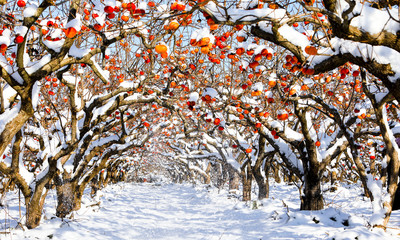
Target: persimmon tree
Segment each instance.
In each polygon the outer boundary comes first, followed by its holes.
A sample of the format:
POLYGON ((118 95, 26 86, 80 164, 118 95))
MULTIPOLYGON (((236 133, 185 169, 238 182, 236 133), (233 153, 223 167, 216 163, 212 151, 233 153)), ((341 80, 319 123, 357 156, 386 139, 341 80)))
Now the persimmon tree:
POLYGON ((388 90, 379 83, 375 77, 366 74, 366 72, 362 72, 363 85, 363 89, 367 97, 364 101, 359 103, 358 112, 360 108, 365 111, 361 116, 362 120, 366 114, 372 117, 373 121, 366 121, 359 123, 360 127, 368 126, 371 132, 368 139, 359 142, 358 149, 362 148, 366 148, 365 155, 361 152, 355 159, 356 166, 361 166, 370 160, 367 166, 365 175, 368 179, 367 185, 370 191, 373 203, 374 213, 371 219, 371 224, 375 226, 386 226, 389 220, 395 201, 396 190, 398 191, 399 148, 398 144, 395 136, 399 137, 399 131, 398 104, 388 90), (365 159, 360 161, 360 157, 365 159))

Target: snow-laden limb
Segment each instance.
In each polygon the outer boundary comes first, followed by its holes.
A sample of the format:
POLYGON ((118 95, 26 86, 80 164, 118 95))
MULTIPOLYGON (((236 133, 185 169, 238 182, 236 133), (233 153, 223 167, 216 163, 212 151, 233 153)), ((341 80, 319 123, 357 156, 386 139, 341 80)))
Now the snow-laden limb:
POLYGON ((365 68, 371 73, 382 80, 384 84, 398 101, 400 100, 400 93, 390 89, 398 89, 400 85, 400 66, 398 61, 400 49, 397 43, 398 39, 397 33, 399 30, 397 9, 383 3, 372 3, 359 0, 352 1, 336 0, 325 0, 323 6, 301 1, 292 2, 288 4, 278 1, 268 8, 255 4, 242 3, 227 5, 210 1, 200 9, 207 15, 212 18, 215 23, 234 26, 242 24, 250 26, 252 35, 274 43, 285 48, 294 54, 300 62, 307 65, 317 73, 325 72, 336 68, 347 62, 351 62, 365 68), (305 48, 315 45, 317 53, 310 54, 305 48), (299 24, 305 24, 300 29, 299 24))
POLYGON ((79 59, 83 58, 85 56, 90 53, 91 50, 89 49, 84 49, 77 47, 74 43, 69 50, 69 51, 68 55, 79 59))
POLYGON ((17 116, 21 109, 21 103, 18 103, 17 105, 11 108, 7 108, 4 113, 0 114, 0 132, 3 132, 7 125, 8 124, 14 120, 17 116))
POLYGON ((395 49, 385 46, 376 46, 369 44, 343 39, 335 37, 331 39, 330 38, 331 48, 320 49, 321 56, 315 56, 309 66, 317 66, 325 62, 329 62, 329 59, 333 56, 346 55, 350 54, 354 58, 359 60, 356 62, 362 61, 366 63, 371 62, 375 62, 380 65, 390 65, 391 69, 393 73, 386 77, 394 84, 400 76, 400 63, 394 60, 400 58, 400 53, 395 49))
POLYGON ((2 91, 3 99, 2 108, 6 109, 10 109, 10 108, 12 104, 16 99, 17 97, 17 93, 9 84, 5 84, 3 87, 3 93, 2 91))
POLYGON ((333 142, 332 139, 328 139, 330 140, 329 142, 331 142, 332 141, 333 143, 331 146, 327 145, 329 141, 326 141, 322 140, 323 143, 321 143, 321 159, 329 159, 333 157, 331 156, 334 156, 336 151, 344 146, 347 146, 347 141, 345 137, 343 135, 341 138, 337 139, 336 138, 333 142))
POLYGON ((277 19, 284 20, 287 14, 284 9, 272 9, 268 8, 264 9, 248 9, 248 6, 242 4, 237 7, 239 8, 233 7, 227 9, 221 4, 216 3, 211 1, 206 5, 205 4, 204 9, 207 13, 216 18, 217 21, 224 22, 228 22, 233 24, 250 23, 257 22, 261 19, 277 19))
POLYGON ((382 79, 388 87, 396 85, 399 74, 400 67, 397 61, 392 61, 400 56, 398 50, 388 46, 377 46, 372 44, 334 37, 329 40, 329 46, 325 47, 321 46, 318 51, 319 55, 310 57, 305 51, 305 47, 312 45, 312 41, 307 39, 307 37, 300 33, 292 27, 285 25, 281 27, 274 27, 271 32, 264 31, 265 29, 257 26, 253 28, 252 32, 257 36, 261 37, 287 48, 291 51, 303 62, 307 62, 310 67, 314 69, 315 73, 328 71, 343 64, 347 61, 350 61, 364 67, 374 74, 382 79), (390 66, 390 69, 384 70, 384 66, 390 66), (292 37, 297 35, 297 37, 292 37))
MULTIPOLYGON (((291 149, 290 143, 281 138, 275 139, 273 135, 268 131, 269 132, 260 131, 260 134, 263 134, 268 140, 269 144, 274 148, 278 155, 280 155, 282 159, 293 172, 297 173, 300 178, 304 173, 304 170, 302 161, 298 157, 296 152, 291 149)), ((279 135, 282 136, 284 135, 279 135)))
POLYGON ((99 107, 93 107, 93 110, 91 111, 92 117, 90 121, 94 121, 95 120, 101 115, 102 115, 110 109, 115 103, 116 99, 117 99, 122 95, 118 95, 113 97, 106 102, 106 104, 102 105, 99 107))
POLYGON ((398 24, 399 19, 398 12, 395 8, 390 8, 380 9, 372 6, 372 4, 366 4, 361 1, 355 1, 351 4, 356 4, 352 6, 351 5, 352 11, 351 13, 346 13, 346 10, 350 9, 350 5, 345 1, 341 0, 342 1, 337 1, 337 15, 341 17, 343 15, 348 15, 352 17, 350 20, 350 25, 360 29, 371 34, 371 35, 376 34, 383 32, 389 32, 395 34, 400 30, 398 24))

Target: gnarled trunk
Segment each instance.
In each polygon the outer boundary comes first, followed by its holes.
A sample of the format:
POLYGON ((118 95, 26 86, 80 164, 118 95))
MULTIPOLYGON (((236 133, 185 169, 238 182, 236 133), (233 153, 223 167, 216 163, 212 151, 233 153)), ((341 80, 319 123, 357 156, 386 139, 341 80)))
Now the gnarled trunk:
MULTIPOLYGON (((268 178, 266 178, 262 175, 261 170, 260 168, 253 168, 253 175, 257 183, 258 187, 258 198, 259 200, 264 199, 269 197, 269 187, 268 178)), ((267 177, 267 172, 266 175, 267 177)))
POLYGON ((45 199, 47 195, 48 189, 44 190, 44 188, 40 189, 38 189, 34 192, 32 197, 26 196, 25 195, 26 213, 26 225, 28 229, 32 229, 37 227, 40 223, 43 208, 45 199), (42 192, 45 191, 45 193, 42 192))
MULTIPOLYGON (((390 197, 383 202, 383 208, 385 211, 385 215, 383 221, 383 227, 385 227, 389 221, 392 210, 393 204, 394 206, 396 191, 397 193, 400 165, 400 161, 398 153, 400 150, 399 150, 397 142, 394 142, 395 138, 391 129, 390 128, 387 116, 387 110, 385 106, 385 99, 381 100, 380 102, 376 101, 375 95, 371 93, 368 89, 364 88, 365 92, 373 104, 376 117, 376 121, 379 126, 384 143, 385 142, 387 154, 388 164, 387 175, 388 173, 387 182, 387 191, 390 197)), ((365 76, 366 75, 362 74, 364 80, 365 82, 365 76)), ((400 96, 400 94, 397 95, 400 96)))
POLYGON ((232 170, 230 171, 229 172, 229 191, 230 193, 235 192, 237 192, 239 189, 240 180, 239 175, 236 171, 232 170))
POLYGON ((248 162, 241 172, 243 189, 243 201, 249 201, 251 200, 251 196, 252 178, 252 173, 250 163, 248 162))
POLYGON ((100 186, 99 185, 99 177, 97 174, 90 182, 91 192, 90 194, 93 199, 94 195, 95 197, 100 186))
MULTIPOLYGON (((388 181, 387 190, 389 194, 390 198, 390 200, 383 203, 383 206, 386 211, 383 226, 387 227, 386 226, 389 221, 392 211, 394 207, 397 207, 396 201, 399 201, 399 192, 398 188, 399 182, 398 183, 400 165, 400 161, 398 157, 397 153, 395 149, 393 149, 393 145, 390 144, 390 143, 386 145, 392 145, 388 147, 388 151, 390 156, 390 162, 389 164, 390 168, 388 172, 388 181)), ((389 139, 385 139, 388 140, 385 142, 389 142, 389 139)))
POLYGON ((276 183, 280 183, 281 182, 280 171, 279 172, 280 165, 277 163, 273 165, 273 173, 274 179, 276 183))
POLYGON ((321 179, 314 169, 310 167, 312 169, 307 169, 305 173, 304 180, 304 191, 302 195, 301 196, 301 203, 300 210, 320 210, 324 208, 324 202, 321 190, 321 179))
POLYGON ((206 171, 206 176, 203 176, 203 183, 206 184, 211 184, 211 174, 210 174, 212 166, 211 162, 208 163, 205 173, 206 171))
POLYGON ((81 200, 83 192, 81 188, 79 187, 78 183, 78 179, 71 178, 71 174, 64 172, 62 177, 56 177, 55 180, 57 197, 57 201, 56 216, 61 218, 65 218, 68 215, 73 211, 79 210, 81 206, 81 200))
POLYGON ((80 192, 79 188, 77 187, 75 182, 66 180, 62 184, 57 186, 56 188, 57 194, 57 201, 56 216, 62 218, 64 218, 73 211, 79 210, 81 206, 81 198, 82 194, 80 192))

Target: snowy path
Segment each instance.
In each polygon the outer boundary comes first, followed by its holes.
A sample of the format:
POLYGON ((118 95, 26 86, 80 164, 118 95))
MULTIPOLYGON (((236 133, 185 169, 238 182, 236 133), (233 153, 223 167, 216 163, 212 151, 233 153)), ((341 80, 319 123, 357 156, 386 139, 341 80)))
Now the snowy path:
MULTIPOLYGON (((81 210, 75 214, 74 219, 63 223, 58 218, 44 220, 40 227, 29 231, 13 230, 13 235, 0 235, 0 239, 66 239, 70 240, 107 239, 167 239, 177 240, 182 239, 244 239, 265 239, 329 239, 335 234, 336 239, 352 235, 374 239, 397 239, 381 232, 370 232, 363 225, 363 220, 359 217, 354 217, 350 220, 351 226, 344 232, 345 227, 341 223, 343 219, 348 219, 349 215, 332 208, 319 212, 297 212, 298 196, 294 187, 280 185, 271 189, 273 199, 263 201, 263 205, 255 210, 236 199, 228 199, 226 193, 218 194, 216 189, 208 191, 203 187, 194 188, 188 185, 177 185, 167 184, 160 186, 152 184, 119 184, 107 187, 102 193, 100 208, 83 206, 81 210), (284 206, 278 196, 283 198, 289 206, 289 214, 284 206), (336 220, 329 219, 333 216, 336 220), (319 221, 318 225, 315 220, 319 221)), ((46 214, 49 218, 54 214, 54 210, 49 206, 46 214)), ((86 204, 90 204, 89 199, 86 199, 86 204)))

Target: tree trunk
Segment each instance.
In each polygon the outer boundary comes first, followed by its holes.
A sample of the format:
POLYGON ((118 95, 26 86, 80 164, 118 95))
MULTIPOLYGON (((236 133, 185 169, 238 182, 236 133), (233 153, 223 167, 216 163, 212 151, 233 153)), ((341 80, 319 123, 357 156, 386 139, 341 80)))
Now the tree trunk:
POLYGON ((336 183, 337 179, 337 173, 334 171, 332 171, 331 174, 331 184, 333 187, 336 183))
POLYGON ((391 200, 383 202, 383 206, 386 211, 383 226, 387 227, 386 226, 389 221, 393 208, 395 204, 396 198, 397 196, 397 201, 399 201, 398 196, 399 195, 398 191, 398 187, 399 183, 398 180, 399 176, 400 162, 396 151, 391 143, 388 144, 389 140, 387 139, 387 143, 388 150, 390 157, 390 161, 389 165, 390 167, 388 173, 388 181, 387 190, 389 194, 391 200), (391 145, 390 148, 388 145, 391 145))
POLYGON ((96 175, 90 182, 91 192, 90 194, 92 198, 95 197, 99 188, 99 175, 96 175))
POLYGON ((264 178, 264 177, 261 173, 261 169, 259 168, 255 169, 253 169, 253 175, 257 183, 258 187, 258 198, 259 200, 264 199, 269 197, 269 188, 268 179, 264 178))
POLYGON ((103 182, 103 186, 106 187, 109 183, 111 179, 111 168, 108 168, 107 171, 106 175, 103 182))
MULTIPOLYGON (((382 137, 385 143, 387 151, 387 156, 389 160, 388 179, 387 189, 390 199, 383 203, 383 208, 386 210, 383 225, 385 228, 389 221, 392 210, 392 206, 394 205, 395 197, 397 190, 399 182, 398 181, 399 177, 400 161, 398 153, 399 149, 397 143, 393 141, 394 136, 391 130, 387 121, 387 111, 384 104, 378 103, 374 103, 373 99, 375 113, 376 115, 376 119, 381 131, 382 137)), ((371 100, 373 95, 369 96, 371 100)))
POLYGON ((400 208, 400 183, 399 183, 396 191, 392 207, 392 210, 399 210, 400 208))
POLYGON ((56 217, 64 218, 68 215, 73 211, 79 210, 81 206, 81 201, 83 190, 77 185, 78 179, 71 179, 71 175, 65 171, 61 179, 57 176, 55 179, 57 196, 57 200, 56 217))
POLYGON ((78 198, 79 193, 78 195, 79 190, 76 187, 76 186, 75 182, 72 182, 67 180, 62 183, 64 184, 59 185, 56 187, 57 195, 57 201, 56 216, 62 218, 64 218, 73 211, 78 210, 80 207, 80 198, 78 198))
POLYGON ((118 177, 118 182, 125 182, 126 180, 126 172, 125 171, 121 171, 118 177))
POLYGON ((37 227, 40 223, 42 212, 42 208, 39 203, 38 205, 36 202, 31 202, 27 204, 26 211, 26 225, 28 229, 32 229, 37 227))
POLYGON ((278 163, 275 163, 277 164, 273 166, 273 169, 274 179, 276 183, 280 183, 281 181, 281 179, 279 171, 279 167, 280 167, 278 163))
POLYGON ((206 172, 206 176, 203 176, 203 180, 204 184, 208 184, 207 185, 211 184, 211 176, 210 174, 212 166, 211 162, 209 162, 205 171, 206 172))
POLYGON ((269 183, 269 174, 271 169, 270 165, 270 161, 268 161, 265 166, 265 181, 266 187, 265 185, 266 193, 266 197, 264 198, 269 198, 269 192, 270 188, 269 183))
POLYGON ((118 173, 117 169, 113 169, 111 172, 111 183, 116 184, 118 181, 118 173))
POLYGON ((243 201, 251 201, 251 194, 252 180, 252 176, 250 163, 247 163, 244 169, 242 169, 241 173, 242 177, 243 191, 243 201))
POLYGON ((310 165, 310 169, 305 169, 304 184, 304 192, 301 197, 301 205, 300 210, 320 210, 324 208, 324 202, 321 190, 321 180, 316 171, 312 171, 314 170, 310 165))
POLYGON ((43 188, 40 190, 36 189, 36 191, 34 192, 32 197, 28 196, 25 196, 26 210, 26 225, 28 229, 32 229, 37 227, 40 223, 43 208, 45 199, 47 195, 48 190, 46 189, 44 194, 42 194, 44 189, 43 188))
MULTIPOLYGON (((31 195, 22 190, 23 195, 24 194, 26 209, 26 225, 28 229, 32 229, 37 227, 40 223, 43 208, 44 204, 48 191, 47 187, 49 183, 53 178, 56 172, 57 166, 57 162, 49 160, 49 169, 46 175, 42 178, 36 181, 36 185, 33 192, 33 189, 31 195)), ((23 189, 25 188, 21 188, 22 184, 18 188, 23 189)))
POLYGON ((234 169, 230 168, 229 171, 229 192, 231 193, 238 192, 239 188, 240 182, 239 174, 234 169))

